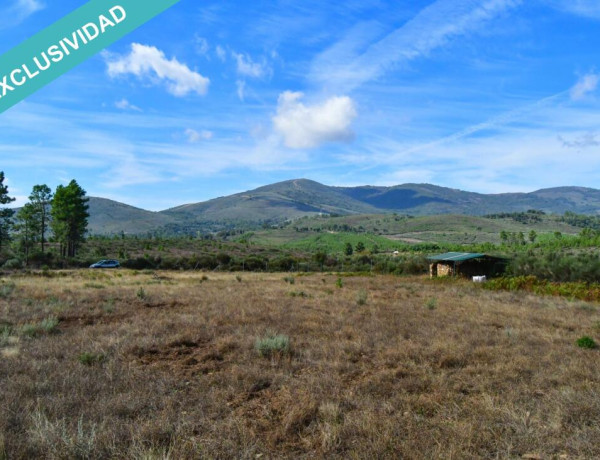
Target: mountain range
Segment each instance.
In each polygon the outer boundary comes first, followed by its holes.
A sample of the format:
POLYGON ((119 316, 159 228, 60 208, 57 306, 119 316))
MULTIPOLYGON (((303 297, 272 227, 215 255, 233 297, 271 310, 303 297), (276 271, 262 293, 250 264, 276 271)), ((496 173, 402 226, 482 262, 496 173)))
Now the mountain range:
POLYGON ((387 187, 381 186, 331 187, 308 179, 298 179, 276 183, 245 192, 197 203, 187 204, 158 212, 148 211, 104 198, 90 197, 89 208, 90 216, 88 228, 91 234, 142 234, 159 232, 171 234, 192 233, 199 231, 213 231, 235 228, 251 228, 266 223, 275 223, 307 216, 323 214, 346 215, 396 213, 418 216, 442 214, 457 214, 478 216, 496 213, 522 212, 532 209, 561 214, 567 211, 583 214, 600 215, 600 190, 580 187, 563 187, 544 189, 529 193, 483 194, 425 184, 407 184, 387 187))

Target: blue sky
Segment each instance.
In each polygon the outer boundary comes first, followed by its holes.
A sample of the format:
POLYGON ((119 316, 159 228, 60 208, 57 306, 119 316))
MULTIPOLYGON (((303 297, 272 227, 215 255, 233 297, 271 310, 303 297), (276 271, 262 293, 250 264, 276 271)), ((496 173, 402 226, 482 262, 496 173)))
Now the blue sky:
MULTIPOLYGON (((0 116, 0 171, 4 169, 11 192, 22 205, 34 184, 46 183, 53 188, 74 178, 93 196, 103 196, 154 211, 239 192, 277 181, 305 177, 330 185, 393 185, 403 183, 429 183, 483 193, 532 190, 563 185, 598 187, 600 172, 600 3, 595 0, 393 0, 213 2, 182 0, 177 5, 0 116)), ((4 24, 0 24, 0 54, 7 51, 86 2, 70 0, 5 0, 4 24)))

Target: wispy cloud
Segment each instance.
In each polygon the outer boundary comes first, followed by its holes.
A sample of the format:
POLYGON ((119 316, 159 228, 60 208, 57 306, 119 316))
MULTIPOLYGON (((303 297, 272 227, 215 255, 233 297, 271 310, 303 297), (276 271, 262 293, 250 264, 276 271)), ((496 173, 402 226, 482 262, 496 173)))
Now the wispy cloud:
POLYGON ((4 13, 5 22, 0 27, 1 30, 9 27, 18 25, 31 15, 45 8, 45 4, 39 0, 14 0, 12 3, 4 13))
POLYGON ((128 110, 134 111, 137 112, 142 112, 142 109, 130 103, 127 99, 123 98, 115 103, 115 107, 119 109, 127 111, 128 110))
POLYGON ((209 140, 213 138, 214 134, 212 131, 207 130, 197 131, 193 129, 189 128, 185 130, 185 135, 189 143, 195 143, 199 142, 203 140, 209 140))
POLYGON ((588 73, 579 79, 579 80, 573 87, 570 92, 572 99, 576 101, 584 99, 588 95, 594 92, 597 88, 600 81, 600 75, 595 73, 588 73))
POLYGON ((560 10, 592 19, 600 19, 600 3, 596 0, 549 0, 549 4, 560 10))
POLYGON ((277 132, 282 135, 286 146, 292 148, 314 148, 326 142, 339 141, 350 141, 355 135, 350 127, 357 114, 354 102, 348 97, 333 97, 320 104, 307 106, 300 101, 304 95, 300 92, 292 92, 286 91, 279 96, 277 113, 273 118, 273 123, 277 132))
POLYGON ((237 66, 237 73, 242 76, 253 78, 262 78, 272 73, 272 71, 268 64, 264 60, 261 62, 255 62, 249 55, 233 52, 231 53, 236 62, 237 66))
POLYGON ((492 20, 510 9, 520 4, 522 0, 439 0, 424 9, 400 28, 375 43, 370 43, 374 31, 368 29, 363 43, 356 35, 356 30, 344 41, 337 43, 317 57, 314 61, 309 75, 312 80, 326 87, 333 86, 336 91, 347 92, 369 81, 379 77, 395 66, 412 61, 427 55, 458 37, 473 33, 482 29, 492 20))
POLYGON ((135 43, 131 44, 131 53, 125 56, 114 56, 107 53, 104 54, 107 65, 108 76, 115 77, 130 74, 134 75, 141 79, 145 79, 157 84, 164 82, 167 87, 167 91, 175 96, 181 97, 193 92, 203 96, 207 92, 210 80, 197 72, 193 71, 186 65, 180 62, 175 58, 167 59, 164 53, 155 47, 135 43))
POLYGON ((197 34, 194 37, 194 43, 196 51, 199 55, 204 56, 209 56, 210 46, 206 38, 202 37, 197 34))
POLYGON ((227 53, 225 49, 221 45, 217 45, 215 49, 215 53, 217 57, 220 61, 225 62, 227 58, 227 53))
POLYGON ((567 148, 576 149, 581 149, 600 146, 600 142, 598 139, 598 134, 590 132, 582 135, 572 140, 568 140, 561 136, 560 134, 557 138, 563 147, 567 148))
POLYGON ((244 102, 245 100, 246 82, 243 80, 237 80, 236 82, 237 94, 240 101, 244 102))

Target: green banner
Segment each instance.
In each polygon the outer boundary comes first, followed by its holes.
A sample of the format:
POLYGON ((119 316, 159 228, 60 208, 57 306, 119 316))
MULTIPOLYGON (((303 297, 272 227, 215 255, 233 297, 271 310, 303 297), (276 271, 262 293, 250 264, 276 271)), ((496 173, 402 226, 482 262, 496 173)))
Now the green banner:
POLYGON ((92 0, 72 13, 0 57, 0 114, 36 91, 137 28, 181 0, 92 0))

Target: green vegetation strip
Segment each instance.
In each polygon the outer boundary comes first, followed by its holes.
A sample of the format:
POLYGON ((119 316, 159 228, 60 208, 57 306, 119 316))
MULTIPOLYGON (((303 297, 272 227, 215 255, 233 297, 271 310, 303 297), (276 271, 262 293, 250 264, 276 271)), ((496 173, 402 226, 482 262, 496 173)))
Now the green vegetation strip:
POLYGON ((501 278, 489 281, 483 285, 485 289, 492 290, 521 291, 531 292, 537 294, 565 297, 573 299, 596 302, 600 301, 600 283, 571 282, 561 283, 541 280, 534 276, 521 276, 519 277, 511 277, 501 278))

